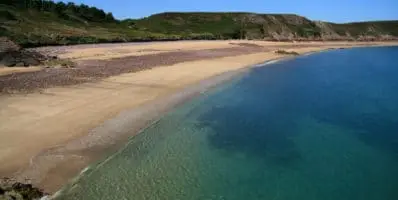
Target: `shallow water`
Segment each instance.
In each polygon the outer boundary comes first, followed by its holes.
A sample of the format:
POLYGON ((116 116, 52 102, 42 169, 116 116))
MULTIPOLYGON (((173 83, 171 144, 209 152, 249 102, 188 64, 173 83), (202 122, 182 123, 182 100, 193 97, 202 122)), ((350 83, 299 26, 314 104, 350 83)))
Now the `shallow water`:
POLYGON ((73 186, 67 186, 59 199, 185 199, 258 199, 281 200, 303 199, 308 200, 398 200, 398 47, 380 47, 339 50, 299 57, 295 59, 274 63, 265 67, 256 68, 232 81, 204 94, 200 97, 181 106, 132 139, 124 149, 100 164, 93 166, 80 177, 73 186))

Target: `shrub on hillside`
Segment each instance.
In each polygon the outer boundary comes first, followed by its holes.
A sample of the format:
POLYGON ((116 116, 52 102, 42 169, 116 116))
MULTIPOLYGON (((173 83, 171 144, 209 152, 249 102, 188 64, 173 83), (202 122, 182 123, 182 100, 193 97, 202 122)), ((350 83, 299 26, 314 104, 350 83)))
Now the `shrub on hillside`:
POLYGON ((278 54, 291 55, 298 55, 300 54, 294 51, 279 50, 278 50, 274 52, 278 54))

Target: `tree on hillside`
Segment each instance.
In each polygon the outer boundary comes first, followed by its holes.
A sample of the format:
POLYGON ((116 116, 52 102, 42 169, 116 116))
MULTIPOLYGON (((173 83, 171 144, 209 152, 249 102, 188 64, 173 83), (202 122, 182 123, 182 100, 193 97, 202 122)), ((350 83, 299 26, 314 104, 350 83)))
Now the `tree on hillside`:
POLYGON ((69 2, 66 4, 62 2, 55 3, 54 1, 50 0, 1 0, 0 4, 8 5, 13 6, 20 9, 34 9, 40 11, 46 11, 54 13, 63 18, 68 18, 67 16, 70 14, 88 21, 99 22, 112 22, 116 21, 112 14, 113 13, 107 13, 103 10, 83 4, 77 5, 73 2, 69 2))
POLYGON ((105 19, 108 23, 109 22, 115 21, 115 19, 112 13, 110 12, 108 12, 105 17, 105 19))
POLYGON ((20 8, 26 8, 28 4, 28 2, 24 0, 2 0, 0 3, 1 4, 5 5, 9 5, 14 6, 20 8))
POLYGON ((67 7, 65 3, 63 2, 58 2, 58 4, 57 2, 53 8, 52 12, 56 13, 58 15, 62 15, 64 11, 65 11, 67 7))
POLYGON ((12 4, 16 1, 12 0, 2 0, 0 3, 0 4, 7 5, 14 5, 12 4))

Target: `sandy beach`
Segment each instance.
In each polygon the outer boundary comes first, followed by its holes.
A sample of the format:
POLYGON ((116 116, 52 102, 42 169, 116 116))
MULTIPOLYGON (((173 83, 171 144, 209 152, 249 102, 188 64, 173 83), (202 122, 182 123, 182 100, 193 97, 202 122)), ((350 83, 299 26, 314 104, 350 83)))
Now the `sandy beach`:
POLYGON ((37 69, 0 69, 0 76, 0 158, 0 177, 13 177, 21 181, 27 180, 48 192, 53 193, 88 165, 111 154, 126 143, 127 139, 133 136, 172 108, 211 87, 226 80, 258 63, 262 63, 268 60, 285 58, 292 56, 274 53, 280 49, 297 52, 301 54, 335 48, 376 45, 396 45, 396 43, 312 42, 302 43, 251 41, 185 41, 160 43, 128 44, 85 45, 65 47, 44 47, 37 50, 72 60, 79 64, 74 69, 37 69))

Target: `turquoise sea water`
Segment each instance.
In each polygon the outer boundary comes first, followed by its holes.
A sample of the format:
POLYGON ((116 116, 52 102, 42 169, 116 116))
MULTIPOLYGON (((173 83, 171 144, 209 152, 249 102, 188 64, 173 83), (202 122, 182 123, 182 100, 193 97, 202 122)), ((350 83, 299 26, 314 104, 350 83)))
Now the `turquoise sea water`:
POLYGON ((128 145, 118 153, 84 173, 73 187, 69 186, 65 188, 64 193, 59 199, 116 200, 130 199, 135 200, 152 199, 189 200, 247 200, 251 199, 272 200, 398 200, 398 47, 380 47, 337 50, 300 57, 253 69, 240 77, 209 92, 196 99, 181 106, 132 139, 128 145))

